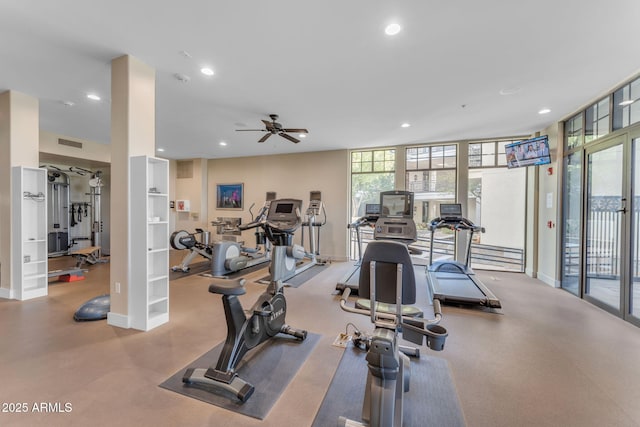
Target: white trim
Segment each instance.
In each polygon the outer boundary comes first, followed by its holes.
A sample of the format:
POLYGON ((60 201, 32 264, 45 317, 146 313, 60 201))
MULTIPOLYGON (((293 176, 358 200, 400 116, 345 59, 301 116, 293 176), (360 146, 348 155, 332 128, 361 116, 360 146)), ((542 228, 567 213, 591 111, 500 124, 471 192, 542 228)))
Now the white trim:
POLYGON ((537 278, 546 284, 553 287, 558 288, 560 287, 560 281, 558 281, 551 277, 544 274, 545 273, 538 272, 537 274, 537 278))
POLYGON ((15 299, 14 293, 13 293, 12 289, 2 288, 0 288, 0 298, 11 299, 15 299))
POLYGON ((124 315, 118 313, 108 312, 107 317, 107 324, 118 327, 123 328, 130 329, 130 320, 128 316, 124 315))

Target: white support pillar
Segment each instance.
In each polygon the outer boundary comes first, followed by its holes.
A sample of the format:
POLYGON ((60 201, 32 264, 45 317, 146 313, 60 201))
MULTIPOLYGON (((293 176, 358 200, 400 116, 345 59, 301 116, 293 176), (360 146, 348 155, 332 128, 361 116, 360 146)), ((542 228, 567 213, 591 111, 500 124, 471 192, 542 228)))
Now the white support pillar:
POLYGON ((130 215, 135 215, 130 208, 129 182, 130 178, 129 157, 142 155, 155 156, 155 70, 133 57, 126 55, 112 60, 111 103, 111 207, 110 211, 111 221, 110 285, 111 303, 111 310, 108 316, 108 324, 126 328, 130 327, 128 296, 130 284, 130 215))
POLYGON ((12 298, 12 243, 11 186, 12 166, 39 167, 39 103, 36 98, 14 91, 6 91, 0 94, 0 298, 12 298))

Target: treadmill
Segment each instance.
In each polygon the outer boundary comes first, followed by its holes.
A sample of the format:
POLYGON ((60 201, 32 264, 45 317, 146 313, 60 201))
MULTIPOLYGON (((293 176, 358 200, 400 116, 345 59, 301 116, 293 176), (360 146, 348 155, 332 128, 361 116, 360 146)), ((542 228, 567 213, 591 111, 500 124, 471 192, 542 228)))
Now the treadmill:
POLYGON ((436 218, 430 222, 429 227, 431 232, 430 245, 429 265, 427 275, 428 281, 433 299, 437 299, 442 303, 470 305, 477 305, 490 308, 502 308, 499 300, 476 276, 470 265, 471 245, 474 232, 485 232, 485 228, 473 224, 470 220, 463 218, 461 204, 440 204, 440 217, 436 218), (434 236, 436 229, 447 228, 457 231, 467 231, 469 235, 464 264, 454 260, 445 260, 433 261, 434 236))
POLYGON ((358 255, 358 259, 351 270, 347 272, 347 274, 339 280, 336 286, 336 290, 342 291, 348 286, 353 292, 357 293, 359 282, 360 267, 361 265, 363 253, 362 248, 362 240, 360 228, 366 226, 373 228, 380 215, 380 204, 365 204, 365 215, 352 223, 348 224, 347 228, 355 231, 358 255))

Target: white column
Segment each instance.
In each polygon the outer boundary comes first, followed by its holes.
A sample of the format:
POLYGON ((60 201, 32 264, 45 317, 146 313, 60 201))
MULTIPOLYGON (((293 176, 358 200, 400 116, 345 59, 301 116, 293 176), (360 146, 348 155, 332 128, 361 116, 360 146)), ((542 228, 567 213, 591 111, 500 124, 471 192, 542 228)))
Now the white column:
POLYGON ((11 212, 11 169, 15 166, 39 167, 39 103, 36 98, 14 91, 6 91, 0 94, 0 298, 11 298, 12 277, 11 270, 12 259, 11 242, 12 219, 11 212))
POLYGON ((126 55, 112 60, 111 102, 111 206, 110 210, 111 226, 110 277, 111 310, 108 316, 108 323, 115 326, 130 327, 128 300, 130 281, 129 271, 131 255, 129 251, 130 229, 130 215, 136 215, 130 208, 129 181, 130 177, 129 160, 131 156, 145 155, 154 156, 155 152, 155 70, 133 57, 126 55))

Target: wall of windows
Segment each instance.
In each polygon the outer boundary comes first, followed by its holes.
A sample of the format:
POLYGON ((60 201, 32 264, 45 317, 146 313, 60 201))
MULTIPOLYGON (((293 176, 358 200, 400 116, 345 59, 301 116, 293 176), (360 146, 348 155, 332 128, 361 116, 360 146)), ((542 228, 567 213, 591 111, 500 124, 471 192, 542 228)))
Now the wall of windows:
POLYGON ((353 219, 364 216, 366 204, 370 204, 379 203, 379 192, 385 191, 394 190, 395 168, 395 149, 383 149, 379 150, 355 151, 351 153, 351 215, 353 219))
POLYGON ((427 223, 432 219, 439 216, 439 205, 443 202, 455 202, 456 195, 457 144, 448 144, 446 145, 428 145, 417 147, 410 147, 406 149, 406 180, 406 190, 414 192, 415 197, 414 204, 415 210, 414 219, 418 227, 420 236, 425 237, 427 223))
POLYGON ((506 161, 505 146, 518 140, 474 142, 469 144, 469 183, 468 216, 472 221, 485 227, 486 232, 480 236, 482 244, 504 248, 501 255, 515 259, 519 263, 524 250, 525 238, 525 230, 526 168, 507 169, 506 161))
MULTIPOLYGON (((396 149, 380 149, 378 150, 353 151, 351 154, 351 208, 350 212, 352 222, 356 219, 365 215, 366 204, 379 204, 379 192, 395 190, 395 173, 396 149)), ((351 235, 349 255, 351 259, 355 259, 358 255, 355 243, 355 237, 351 235)))
POLYGON ((633 150, 640 134, 640 79, 636 78, 576 114, 565 122, 563 163, 564 169, 562 188, 563 196, 561 259, 561 287, 629 321, 640 325, 640 311, 634 310, 640 300, 640 291, 634 287, 637 258, 633 249, 637 240, 633 237, 637 227, 636 212, 629 209, 629 205, 636 205, 633 180, 638 175, 636 155, 633 150))
MULTIPOLYGON (((459 191, 465 191, 464 186, 458 188, 458 179, 468 180, 466 205, 468 218, 486 227, 487 233, 475 235, 472 250, 472 266, 489 269, 523 271, 524 259, 526 168, 510 170, 506 168, 505 146, 515 140, 462 142, 455 144, 435 144, 407 148, 405 156, 405 180, 407 190, 414 192, 415 200, 415 210, 414 217, 421 242, 428 250, 429 231, 428 224, 433 218, 438 217, 440 204, 461 202, 459 191), (467 150, 468 156, 459 156, 460 150, 467 150), (506 191, 504 182, 510 182, 506 191)), ((454 251, 456 233, 443 229, 437 231, 435 236, 436 250, 442 254, 450 254, 454 251)))

